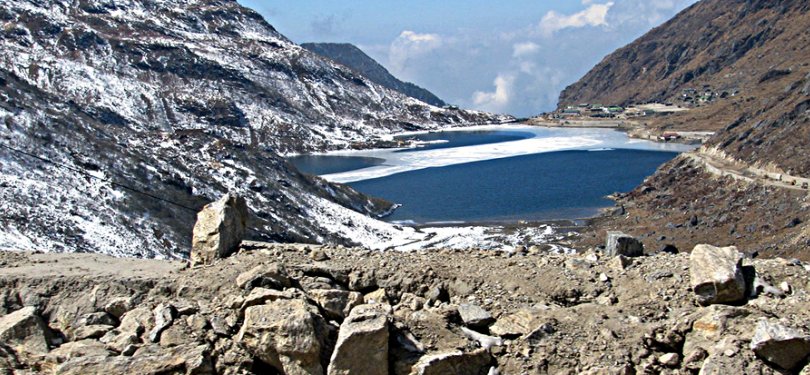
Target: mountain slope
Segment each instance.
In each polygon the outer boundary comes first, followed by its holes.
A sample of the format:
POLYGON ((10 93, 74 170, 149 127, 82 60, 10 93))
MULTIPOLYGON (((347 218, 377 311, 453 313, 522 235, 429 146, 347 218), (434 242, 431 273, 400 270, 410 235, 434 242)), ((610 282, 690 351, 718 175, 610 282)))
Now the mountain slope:
POLYGON ((254 214, 253 236, 270 240, 377 244, 402 234, 402 230, 366 217, 390 210, 391 204, 362 196, 350 189, 301 174, 279 157, 279 153, 341 148, 372 142, 394 131, 435 128, 459 123, 498 121, 504 118, 476 112, 443 110, 400 95, 290 42, 256 13, 232 1, 94 0, 35 2, 5 1, 0 13, 4 26, 0 32, 0 165, 0 248, 94 252, 152 257, 178 257, 187 254, 196 211, 228 190, 245 195, 254 214))
POLYGON ((404 82, 395 77, 385 68, 357 47, 351 44, 345 43, 304 43, 300 46, 314 53, 333 60, 338 63, 344 65, 366 77, 373 82, 434 106, 443 107, 446 103, 429 91, 414 84, 409 82, 404 82))
POLYGON ((715 136, 693 155, 683 156, 664 166, 642 186, 620 202, 629 208, 627 218, 606 220, 605 227, 633 226, 646 235, 648 246, 660 246, 665 242, 687 243, 696 240, 727 244, 743 244, 749 253, 792 255, 810 259, 810 218, 807 191, 799 186, 780 187, 779 177, 785 181, 810 177, 810 50, 810 3, 801 1, 704 0, 684 11, 673 19, 607 57, 578 82, 568 87, 560 96, 560 106, 583 102, 628 104, 652 101, 678 101, 686 89, 736 92, 704 103, 688 111, 658 119, 653 125, 665 129, 717 130, 715 136), (742 179, 723 176, 732 170, 711 171, 706 164, 694 160, 714 159, 728 168, 763 171, 771 177, 742 179))

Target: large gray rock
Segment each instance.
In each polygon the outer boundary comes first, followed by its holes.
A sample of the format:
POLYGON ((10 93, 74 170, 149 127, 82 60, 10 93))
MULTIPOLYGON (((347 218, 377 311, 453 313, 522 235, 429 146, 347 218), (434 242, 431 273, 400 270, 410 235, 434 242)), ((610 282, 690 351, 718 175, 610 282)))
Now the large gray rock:
POLYGON ((643 255, 643 244, 636 238, 619 231, 607 231, 605 252, 606 256, 611 257, 620 255, 628 257, 637 257, 643 255))
POLYGON ((465 325, 472 327, 485 327, 494 321, 490 313, 477 305, 471 304, 462 304, 458 306, 458 311, 465 325))
POLYGON ((210 347, 206 345, 185 345, 162 350, 157 352, 140 354, 130 357, 123 356, 109 357, 103 355, 72 358, 57 368, 54 373, 63 375, 106 374, 177 374, 181 373, 197 375, 204 375, 213 374, 213 368, 210 355, 210 347))
POLYGON ((791 328, 786 327, 780 324, 770 322, 766 320, 760 320, 757 326, 750 347, 756 355, 786 370, 793 370, 810 355, 810 336, 791 328))
POLYGON ((229 257, 238 247, 245 235, 248 217, 248 209, 244 198, 231 194, 227 194, 219 200, 206 205, 197 215, 197 221, 193 229, 191 257, 192 262, 196 264, 211 264, 214 260, 229 257))
POLYGON ((320 361, 320 356, 328 333, 325 322, 315 307, 302 300, 282 300, 265 305, 253 306, 246 309, 244 323, 235 340, 250 353, 262 361, 289 375, 312 374, 322 375, 324 371, 320 361))
POLYGON ((328 370, 328 375, 346 375, 351 374, 384 375, 388 374, 388 356, 389 324, 391 320, 392 308, 386 304, 374 304, 372 305, 361 305, 354 308, 340 327, 336 347, 332 355, 328 370))
POLYGON ((734 247, 717 247, 704 244, 696 245, 690 256, 690 272, 691 286, 699 304, 703 305, 736 303, 744 300, 746 288, 745 281, 742 270, 742 263, 743 255, 734 247))
POLYGON ((0 317, 0 343, 7 345, 19 353, 36 354, 43 354, 48 352, 51 335, 50 330, 37 313, 36 308, 29 306, 0 317))
POLYGON ((434 354, 424 356, 420 360, 413 368, 411 375, 487 375, 493 363, 493 359, 486 349, 480 349, 469 353, 465 353, 458 351, 434 354))

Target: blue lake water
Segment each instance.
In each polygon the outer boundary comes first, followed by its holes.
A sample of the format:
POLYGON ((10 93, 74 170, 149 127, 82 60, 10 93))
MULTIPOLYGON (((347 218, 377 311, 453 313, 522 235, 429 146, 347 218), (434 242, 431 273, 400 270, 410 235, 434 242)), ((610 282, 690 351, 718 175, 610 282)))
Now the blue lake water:
POLYGON ((675 157, 678 153, 620 149, 607 151, 566 151, 529 155, 412 171, 380 178, 350 183, 358 191, 402 204, 391 216, 387 217, 387 221, 422 223, 464 221, 502 221, 572 219, 595 216, 599 209, 613 204, 603 196, 616 192, 629 191, 639 184, 662 164, 675 157))
POLYGON ((427 143, 411 149, 354 151, 335 155, 298 156, 290 159, 300 170, 348 184, 361 192, 403 205, 385 220, 395 222, 421 224, 445 222, 503 221, 575 219, 595 216, 599 209, 613 205, 604 195, 632 190, 661 165, 692 146, 664 144, 628 139, 626 134, 606 129, 551 129, 514 126, 492 130, 454 131, 410 135, 405 138, 427 143))

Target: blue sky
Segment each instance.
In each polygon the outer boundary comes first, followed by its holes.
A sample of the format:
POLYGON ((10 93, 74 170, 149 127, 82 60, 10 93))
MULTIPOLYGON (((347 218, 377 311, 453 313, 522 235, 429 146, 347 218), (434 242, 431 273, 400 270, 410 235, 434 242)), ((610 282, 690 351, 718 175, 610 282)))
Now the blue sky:
POLYGON ((408 1, 372 0, 264 0, 240 0, 241 4, 257 10, 280 32, 296 42, 346 42, 355 44, 401 79, 413 82, 430 90, 446 101, 463 107, 526 116, 553 109, 560 91, 578 79, 605 56, 664 22, 697 0, 508 0, 497 3, 479 0, 408 1))

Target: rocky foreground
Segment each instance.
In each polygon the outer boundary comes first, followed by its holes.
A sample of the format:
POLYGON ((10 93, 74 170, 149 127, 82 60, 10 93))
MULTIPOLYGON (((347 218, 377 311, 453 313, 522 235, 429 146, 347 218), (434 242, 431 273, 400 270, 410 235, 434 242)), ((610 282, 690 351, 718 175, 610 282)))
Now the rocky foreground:
POLYGON ((402 374, 668 373, 735 374, 807 373, 810 312, 810 268, 797 261, 744 259, 736 249, 697 246, 691 254, 661 254, 644 257, 607 256, 633 248, 619 239, 604 252, 573 255, 554 255, 520 249, 514 253, 479 251, 370 252, 362 249, 243 242, 236 255, 194 268, 183 262, 123 259, 87 254, 0 253, 0 374, 52 373, 229 374, 272 373, 301 374, 402 374))

